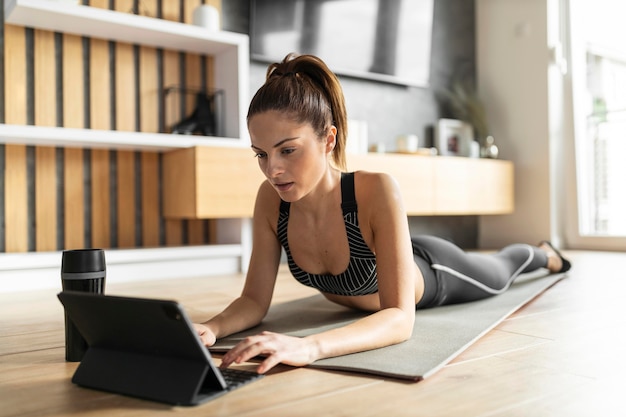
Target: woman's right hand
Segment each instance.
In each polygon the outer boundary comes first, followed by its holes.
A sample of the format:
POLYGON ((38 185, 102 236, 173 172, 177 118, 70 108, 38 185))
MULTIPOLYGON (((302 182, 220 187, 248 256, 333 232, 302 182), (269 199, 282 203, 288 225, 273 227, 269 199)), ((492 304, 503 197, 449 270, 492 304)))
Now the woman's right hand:
POLYGON ((194 327, 202 342, 206 346, 210 346, 214 345, 216 341, 216 337, 214 333, 205 325, 201 324, 195 324, 194 322, 194 327))

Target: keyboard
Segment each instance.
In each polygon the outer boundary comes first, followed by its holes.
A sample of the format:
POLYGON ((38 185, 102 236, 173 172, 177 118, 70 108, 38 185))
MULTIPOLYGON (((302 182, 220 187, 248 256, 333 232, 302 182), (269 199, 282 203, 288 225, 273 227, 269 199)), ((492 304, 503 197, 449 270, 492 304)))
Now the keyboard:
POLYGON ((260 378, 264 375, 259 374, 255 372, 237 369, 229 368, 224 369, 219 369, 227 385, 227 390, 232 390, 237 388, 245 384, 260 378))

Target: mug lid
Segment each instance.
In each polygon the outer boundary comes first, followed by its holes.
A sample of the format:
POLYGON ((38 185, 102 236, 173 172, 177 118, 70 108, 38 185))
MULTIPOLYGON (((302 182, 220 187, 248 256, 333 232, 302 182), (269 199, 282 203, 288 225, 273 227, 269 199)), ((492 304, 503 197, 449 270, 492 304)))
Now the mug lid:
POLYGON ((106 267, 104 250, 100 249, 83 249, 65 250, 62 254, 62 260, 61 271, 64 273, 71 273, 92 272, 105 271, 106 267))

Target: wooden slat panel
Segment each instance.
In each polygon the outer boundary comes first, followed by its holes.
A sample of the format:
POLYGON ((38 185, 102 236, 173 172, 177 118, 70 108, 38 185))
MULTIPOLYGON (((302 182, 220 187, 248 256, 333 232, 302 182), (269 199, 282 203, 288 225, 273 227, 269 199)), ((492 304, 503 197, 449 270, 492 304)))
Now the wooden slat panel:
MULTIPOLYGON (((64 249, 75 249, 85 247, 85 209, 83 149, 68 148, 64 150, 64 249)), ((63 126, 70 128, 83 128, 85 107, 84 102, 84 72, 82 39, 78 36, 63 34, 63 41, 63 126)))
POLYGON ((171 246, 178 246, 182 244, 182 224, 183 224, 182 220, 176 219, 166 219, 165 226, 166 241, 166 245, 171 246))
POLYGON ((82 39, 78 36, 63 34, 63 72, 62 76, 63 84, 63 126, 70 128, 84 128, 84 115, 85 111, 84 94, 84 75, 83 54, 82 39))
POLYGON ((142 186, 141 190, 142 212, 142 240, 143 246, 158 246, 160 243, 160 220, 159 197, 159 155, 156 153, 143 152, 141 156, 141 170, 142 186))
MULTIPOLYGON (((135 229, 136 216, 135 191, 135 156, 133 151, 117 151, 117 223, 118 247, 127 248, 136 246, 135 229)), ((136 106, 135 89, 136 81, 135 77, 134 50, 132 45, 118 42, 115 46, 115 100, 116 130, 123 131, 136 131, 136 106)), ((116 0, 115 5, 115 10, 127 13, 132 11, 133 4, 127 0, 116 0)))
POLYGON ((180 6, 179 1, 162 1, 162 18, 166 20, 178 22, 180 21, 180 6))
MULTIPOLYGON (((185 70, 186 88, 193 91, 202 89, 203 82, 201 70, 201 56, 194 54, 186 54, 185 59, 185 70)), ((187 223, 187 232, 190 244, 205 244, 205 220, 195 219, 190 219, 187 223)), ((187 116, 191 115, 194 111, 196 106, 196 99, 195 94, 185 94, 186 104, 187 116)), ((186 1, 186 6, 196 4, 192 1, 186 1)))
POLYGON ((64 244, 65 249, 77 249, 85 247, 85 208, 84 201, 85 197, 84 192, 84 158, 82 149, 72 148, 65 148, 64 153, 64 244))
POLYGON ((209 242, 205 242, 205 235, 206 221, 203 219, 189 219, 187 223, 188 227, 187 229, 188 243, 191 245, 201 245, 209 242))
POLYGON ((53 251, 57 249, 57 233, 56 188, 56 148, 50 147, 37 147, 35 155, 36 172, 35 181, 35 209, 36 213, 35 226, 36 244, 35 249, 38 251, 53 251))
POLYGON ((118 246, 122 248, 127 248, 136 246, 135 233, 135 214, 136 210, 135 199, 135 153, 131 151, 117 151, 117 182, 118 192, 117 196, 118 238, 118 246))
MULTIPOLYGON (((179 62, 179 53, 175 51, 165 50, 163 53, 163 87, 180 86, 180 82, 181 78, 179 62)), ((177 219, 166 219, 165 224, 165 236, 166 244, 170 246, 180 245, 182 242, 182 221, 177 219)), ((162 2, 162 14, 164 19, 177 22, 180 21, 180 13, 179 2, 171 1, 162 2)))
MULTIPOLYGON (((28 250, 28 232, 27 228, 28 216, 27 180, 26 163, 26 147, 22 145, 5 145, 5 252, 24 252, 28 250)), ((25 33, 24 28, 5 24, 4 38, 5 58, 5 122, 12 124, 26 124, 26 66, 25 33)))
POLYGON ((25 252, 28 250, 27 215, 27 203, 26 146, 22 145, 5 145, 5 215, 5 244, 6 252, 25 252))
POLYGON ((56 126, 56 91, 55 48, 54 33, 49 31, 34 30, 34 91, 35 101, 34 105, 35 113, 35 124, 42 126, 56 126))
MULTIPOLYGON (((110 168, 109 151, 105 150, 93 149, 91 153, 91 168, 92 179, 91 188, 92 192, 91 199, 92 210, 91 215, 92 247, 110 248, 111 240, 111 233, 110 168)), ((111 128, 110 111, 111 107, 110 98, 110 88, 111 80, 109 68, 109 50, 108 41, 97 39, 90 39, 90 105, 91 111, 90 118, 91 128, 107 130, 111 128)), ((90 0, 90 6, 108 9, 108 0, 90 0)))
POLYGON ((182 0, 184 3, 184 11, 183 22, 186 23, 191 24, 192 22, 192 18, 193 12, 198 5, 202 4, 202 0, 182 0))
MULTIPOLYGON (((142 242, 143 246, 158 246, 160 242, 159 172, 159 154, 151 152, 142 152, 141 157, 141 218, 142 242)), ((140 106, 140 121, 141 131, 151 133, 159 131, 159 94, 157 56, 157 49, 141 46, 139 54, 139 84, 140 106)), ((157 6, 156 0, 147 0, 143 3, 148 10, 156 10, 157 6)), ((164 2, 168 4, 177 2, 164 2)))
POLYGON ((158 132, 159 126, 159 108, 157 54, 156 48, 141 47, 139 51, 139 63, 140 61, 139 82, 140 110, 140 124, 142 132, 153 133, 158 132))
MULTIPOLYGON (((35 217, 36 251, 51 251, 57 249, 56 176, 56 155, 55 148, 49 147, 36 147, 35 179, 35 217)), ((56 126, 56 74, 54 33, 49 31, 34 30, 34 69, 35 125, 44 126, 56 126)))
POLYGON ((88 2, 89 6, 98 8, 107 9, 109 8, 109 1, 107 0, 88 0, 88 2))
MULTIPOLYGON (((205 77, 207 89, 210 91, 213 88, 215 88, 215 84, 214 61, 212 56, 205 56, 206 64, 206 72, 205 77)), ((207 222, 209 243, 217 243, 218 236, 217 235, 217 224, 218 220, 214 219, 208 219, 207 222)), ((221 0, 206 0, 204 3, 212 6, 216 8, 220 11, 220 15, 221 17, 222 5, 221 0)), ((220 28, 222 26, 220 20, 220 28)))
POLYGON ((190 117, 195 110, 197 101, 195 92, 202 90, 201 57, 198 55, 186 53, 185 56, 185 85, 186 93, 181 93, 181 97, 185 102, 185 113, 182 118, 190 117))
POLYGON ((136 131, 136 122, 135 115, 136 111, 135 92, 135 73, 133 48, 131 44, 116 43, 115 48, 115 98, 116 130, 123 131, 136 131))
POLYGON ((26 124, 26 105, 27 101, 26 92, 26 63, 25 32, 24 28, 11 25, 5 25, 4 39, 5 57, 5 117, 6 123, 17 124, 26 124))
POLYGON ((204 3, 205 4, 210 5, 216 8, 221 14, 221 10, 222 0, 205 0, 204 3))
POLYGON ((110 207, 110 155, 109 151, 100 149, 93 149, 91 152, 91 180, 92 196, 91 200, 92 206, 92 219, 91 224, 92 238, 91 247, 109 248, 111 244, 110 207))
MULTIPOLYGON (((135 4, 135 0, 115 0, 114 3, 114 10, 127 13, 133 13, 133 9, 135 4)), ((138 2, 141 3, 140 8, 141 9, 144 2, 145 1, 141 0, 138 2)))

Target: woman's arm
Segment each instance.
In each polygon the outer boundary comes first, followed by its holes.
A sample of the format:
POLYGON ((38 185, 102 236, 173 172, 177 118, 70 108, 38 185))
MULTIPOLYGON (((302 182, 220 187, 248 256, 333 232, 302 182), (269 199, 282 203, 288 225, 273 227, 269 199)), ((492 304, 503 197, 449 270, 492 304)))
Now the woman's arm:
POLYGON ((408 339, 412 332, 415 315, 415 285, 418 271, 413 259, 407 220, 397 184, 389 176, 380 174, 358 173, 357 184, 357 199, 359 203, 359 220, 364 237, 376 253, 379 289, 380 310, 366 317, 343 327, 301 338, 297 338, 268 332, 246 338, 224 356, 222 366, 246 361, 258 355, 267 355, 257 372, 264 373, 279 363, 301 366, 311 363, 315 360, 373 349, 399 343, 408 339))
POLYGON ((255 205, 253 225, 253 247, 248 271, 242 294, 220 313, 204 323, 195 326, 203 342, 209 346, 215 343, 216 339, 221 338, 257 325, 261 321, 268 311, 271 301, 280 260, 281 248, 276 236, 275 223, 278 218, 279 199, 269 184, 264 182, 259 189, 255 205))

